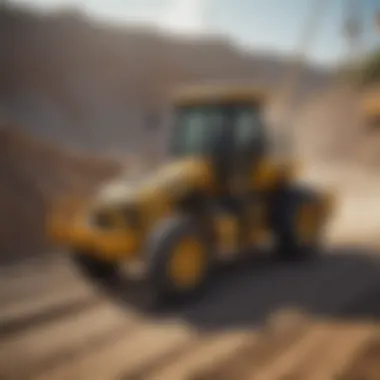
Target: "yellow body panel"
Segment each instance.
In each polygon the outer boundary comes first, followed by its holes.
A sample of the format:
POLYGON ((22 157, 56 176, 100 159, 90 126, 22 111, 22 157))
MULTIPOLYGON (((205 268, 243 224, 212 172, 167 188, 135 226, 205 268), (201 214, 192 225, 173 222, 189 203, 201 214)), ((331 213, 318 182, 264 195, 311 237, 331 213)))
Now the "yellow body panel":
POLYGON ((250 225, 248 231, 248 236, 244 236, 245 240, 244 242, 239 241, 240 235, 240 227, 237 218, 229 215, 220 215, 215 218, 215 225, 217 236, 218 251, 223 252, 237 252, 240 248, 264 244, 271 236, 267 225, 262 224, 250 225))
POLYGON ((123 230, 106 232, 82 227, 77 227, 70 230, 68 239, 74 248, 80 250, 88 251, 94 254, 98 253, 103 259, 110 260, 116 260, 134 257, 133 256, 138 253, 138 244, 137 237, 131 233, 127 233, 123 230))
POLYGON ((50 236, 56 244, 68 246, 77 251, 89 252, 87 254, 99 255, 103 259, 112 261, 121 259, 130 258, 138 254, 140 241, 140 236, 133 231, 129 231, 124 228, 118 228, 107 230, 97 228, 86 223, 85 214, 80 214, 80 217, 62 220, 51 218, 50 227, 50 236))
POLYGON ((257 166, 252 167, 252 173, 250 187, 254 190, 267 191, 272 190, 276 188, 280 182, 289 181, 296 177, 296 165, 290 162, 284 163, 277 163, 272 160, 268 158, 264 158, 259 162, 257 166))

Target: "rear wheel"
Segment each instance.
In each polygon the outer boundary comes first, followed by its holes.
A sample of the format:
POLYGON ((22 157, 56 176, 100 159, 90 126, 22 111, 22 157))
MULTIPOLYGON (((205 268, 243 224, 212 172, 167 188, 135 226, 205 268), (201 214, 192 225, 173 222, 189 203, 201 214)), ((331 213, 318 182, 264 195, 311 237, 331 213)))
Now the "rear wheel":
POLYGON ((205 233, 196 221, 190 217, 182 216, 177 216, 162 222, 150 237, 148 245, 148 257, 150 277, 153 288, 157 294, 158 298, 170 300, 182 298, 194 295, 201 291, 207 283, 210 276, 211 264, 210 244, 205 233))
POLYGON ((294 186, 282 190, 276 197, 273 207, 273 226, 275 238, 275 249, 277 258, 288 261, 290 260, 309 259, 317 256, 320 251, 321 234, 324 220, 321 217, 321 207, 319 201, 318 194, 312 189, 305 187, 298 187, 294 186))

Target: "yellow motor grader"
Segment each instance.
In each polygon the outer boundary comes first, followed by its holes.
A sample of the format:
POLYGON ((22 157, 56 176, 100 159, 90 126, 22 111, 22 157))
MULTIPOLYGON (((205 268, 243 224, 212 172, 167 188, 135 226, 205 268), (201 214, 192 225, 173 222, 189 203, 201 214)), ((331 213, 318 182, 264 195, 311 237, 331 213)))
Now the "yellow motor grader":
POLYGON ((53 217, 49 219, 48 229, 51 237, 65 247, 81 270, 94 282, 111 280, 124 263, 142 262, 144 267, 145 277, 159 297, 184 297, 203 288, 217 262, 226 257, 234 258, 235 253, 245 251, 255 253, 255 247, 270 241, 275 245, 273 252, 280 259, 293 260, 306 258, 316 254, 331 208, 331 196, 297 182, 295 168, 291 162, 280 162, 270 156, 270 141, 262 112, 267 96, 251 88, 232 86, 205 86, 190 86, 175 93, 172 99, 174 122, 168 149, 168 161, 153 172, 138 177, 124 178, 104 186, 66 221, 53 217))

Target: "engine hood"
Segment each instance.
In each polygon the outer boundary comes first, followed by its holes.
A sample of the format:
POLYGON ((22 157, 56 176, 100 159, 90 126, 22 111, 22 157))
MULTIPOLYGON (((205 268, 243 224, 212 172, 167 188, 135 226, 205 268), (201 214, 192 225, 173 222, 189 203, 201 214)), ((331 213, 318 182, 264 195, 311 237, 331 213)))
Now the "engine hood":
POLYGON ((202 159, 194 158, 188 158, 173 162, 164 164, 155 170, 149 169, 138 170, 138 172, 130 172, 103 186, 97 193, 94 199, 94 203, 99 206, 104 206, 108 205, 113 206, 133 202, 141 202, 151 200, 158 195, 171 198, 182 195, 182 193, 199 186, 208 187, 212 186, 210 173, 210 165, 202 159))

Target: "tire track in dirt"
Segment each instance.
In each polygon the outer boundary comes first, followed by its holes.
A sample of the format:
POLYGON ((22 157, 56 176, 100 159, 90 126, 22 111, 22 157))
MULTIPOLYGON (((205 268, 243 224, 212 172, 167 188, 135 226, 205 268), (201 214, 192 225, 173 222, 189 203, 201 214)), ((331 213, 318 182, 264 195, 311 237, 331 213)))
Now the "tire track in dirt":
POLYGON ((46 258, 39 260, 32 260, 11 265, 5 265, 0 268, 0 288, 3 289, 8 286, 14 287, 16 285, 20 284, 20 280, 28 287, 36 281, 49 277, 63 274, 63 275, 72 273, 68 259, 60 256, 52 255, 53 256, 50 260, 46 258))
POLYGON ((35 299, 31 299, 26 302, 18 303, 0 311, 0 338, 13 334, 19 331, 38 326, 48 322, 51 320, 65 317, 67 315, 77 313, 84 309, 92 306, 103 301, 96 293, 85 287, 78 287, 74 286, 67 289, 62 290, 58 292, 54 292, 35 299))
POLYGON ((50 271, 37 274, 31 272, 29 275, 17 276, 12 278, 7 281, 3 281, 3 284, 0 284, 0 308, 8 307, 17 302, 22 302, 36 296, 48 295, 54 288, 54 291, 59 291, 65 289, 69 283, 71 288, 75 283, 78 287, 83 286, 83 283, 77 274, 68 266, 63 268, 50 268, 50 271))
POLYGON ((124 344, 126 343, 121 343, 124 344))
POLYGON ((114 340, 127 328, 133 328, 143 321, 142 317, 130 312, 126 313, 105 303, 82 311, 78 314, 74 313, 61 320, 50 322, 26 332, 21 333, 0 341, 0 368, 8 368, 13 374, 18 373, 20 378, 36 373, 42 369, 58 365, 63 361, 80 353, 101 344, 114 340), (21 367, 17 363, 22 363, 21 367))
POLYGON ((150 369, 151 374, 143 373, 136 374, 127 370, 123 373, 122 380, 142 379, 157 380, 178 380, 186 378, 187 374, 195 371, 199 368, 206 366, 214 365, 226 359, 230 354, 236 350, 248 339, 255 339, 256 332, 222 332, 219 334, 212 334, 212 336, 207 338, 202 335, 193 347, 182 354, 176 361, 170 362, 167 361, 159 363, 154 370, 150 369))
MULTIPOLYGON (((265 268, 258 272, 245 268, 220 282, 199 302, 155 320, 136 317, 137 324, 128 329, 118 317, 113 318, 113 306, 97 296, 99 304, 83 307, 81 314, 67 313, 63 316, 56 315, 42 325, 40 319, 36 325, 31 322, 17 333, 15 328, 11 334, 3 336, 4 350, 9 345, 12 359, 25 364, 25 369, 29 368, 32 380, 48 380, 74 378, 110 380, 115 378, 129 380, 135 379, 154 380, 166 378, 187 379, 192 376, 208 373, 208 380, 219 374, 213 370, 217 367, 225 368, 219 373, 240 373, 243 380, 255 370, 264 379, 276 379, 275 375, 282 376, 295 371, 299 363, 294 359, 292 365, 277 364, 277 372, 269 372, 265 365, 286 355, 291 359, 301 352, 307 361, 309 351, 322 352, 322 347, 333 335, 329 324, 314 324, 305 330, 298 324, 283 335, 279 334, 270 335, 265 329, 262 336, 258 330, 267 316, 287 306, 304 307, 315 312, 333 313, 359 297, 378 279, 378 273, 375 269, 363 276, 356 258, 342 260, 337 256, 310 263, 302 263, 292 266, 276 266, 265 268), (42 345, 28 357, 28 350, 22 348, 21 332, 30 346, 42 345), (82 322, 76 322, 82 316, 82 322)), ((133 313, 125 309, 125 318, 130 318, 133 313)), ((41 301, 31 300, 31 304, 45 304, 41 301)), ((63 300, 56 299, 52 306, 57 305, 63 300)), ((346 339, 343 331, 338 337, 346 339)))
POLYGON ((251 338, 247 337, 234 351, 230 351, 229 355, 217 363, 209 364, 198 366, 183 374, 179 379, 204 380, 208 379, 219 380, 227 380, 233 378, 244 379, 251 371, 255 367, 270 362, 275 354, 280 354, 289 347, 290 344, 304 335, 305 331, 310 328, 310 322, 306 319, 292 319, 291 324, 286 324, 286 326, 276 326, 281 317, 274 315, 271 324, 276 324, 275 328, 264 328, 257 332, 255 338, 251 338))
POLYGON ((309 380, 324 380, 337 377, 348 363, 355 357, 363 346, 369 341, 376 330, 374 326, 368 325, 358 325, 335 323, 325 341, 323 342, 313 350, 309 351, 306 358, 298 363, 287 373, 283 377, 284 379, 289 378, 296 380, 302 380, 307 378, 309 380))
POLYGON ((324 324, 317 324, 311 327, 306 334, 287 348, 286 350, 276 357, 269 363, 256 369, 252 369, 252 373, 243 380, 278 380, 285 376, 297 363, 303 361, 309 352, 328 337, 331 332, 331 326, 324 324))
POLYGON ((96 351, 82 357, 78 357, 68 363, 50 370, 30 379, 37 380, 63 380, 81 378, 85 379, 98 380, 114 379, 119 378, 126 368, 130 371, 136 371, 148 365, 152 360, 159 360, 188 344, 199 337, 196 333, 184 325, 176 323, 147 323, 135 331, 121 335, 117 342, 103 347, 96 351))

